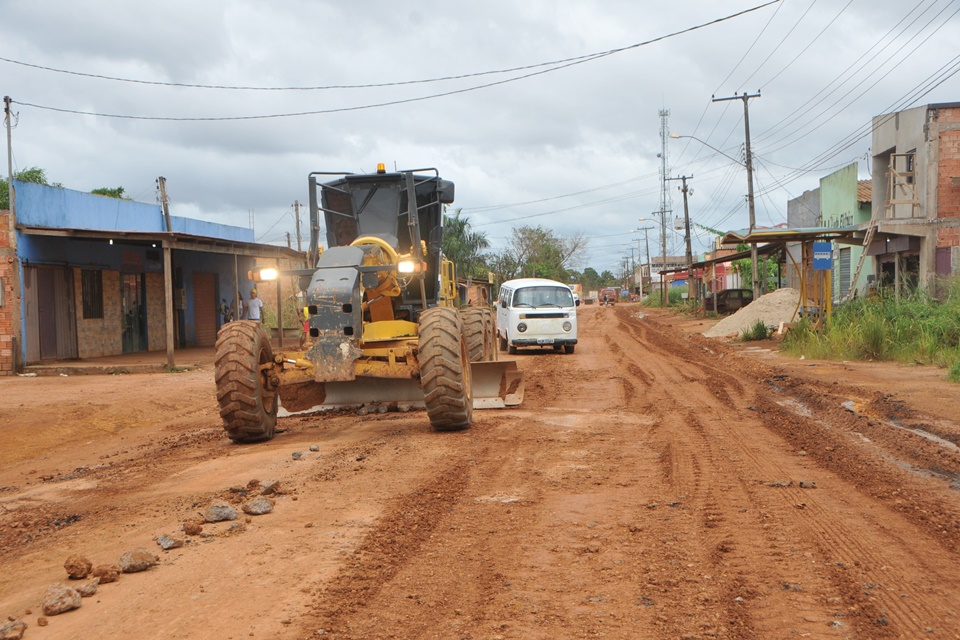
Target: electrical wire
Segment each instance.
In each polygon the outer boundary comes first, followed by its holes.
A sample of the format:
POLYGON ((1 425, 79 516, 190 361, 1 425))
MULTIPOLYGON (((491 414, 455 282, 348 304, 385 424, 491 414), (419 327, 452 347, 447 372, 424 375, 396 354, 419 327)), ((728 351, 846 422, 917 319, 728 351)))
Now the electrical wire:
POLYGON ((354 111, 406 104, 471 92, 539 76, 646 46, 727 21, 780 2, 782 0, 771 0, 763 4, 720 18, 647 40, 611 50, 563 60, 552 63, 544 63, 521 69, 538 68, 540 70, 501 80, 459 89, 416 97, 355 106, 327 109, 294 112, 240 116, 198 117, 149 116, 84 111, 17 101, 15 102, 23 106, 63 113, 120 119, 159 121, 237 121, 297 117, 354 111))
POLYGON ((601 52, 597 52, 562 59, 507 68, 422 79, 351 85, 278 86, 209 85, 190 83, 155 81, 119 77, 57 68, 1 57, 0 61, 35 69, 56 73, 96 79, 155 86, 200 89, 248 91, 311 91, 380 88, 442 82, 499 74, 511 73, 584 61, 617 53, 642 46, 750 13, 781 1, 772 0, 761 5, 718 19, 647 41, 601 52))
POLYGON ((631 183, 637 181, 651 178, 658 174, 647 174, 622 181, 571 193, 534 200, 515 203, 483 206, 475 207, 462 207, 461 211, 477 213, 493 211, 501 209, 516 207, 546 202, 553 200, 565 198, 590 193, 631 183))
MULTIPOLYGON (((816 4, 818 0, 813 0, 800 17, 783 37, 779 38, 775 47, 747 78, 740 83, 740 89, 741 89, 769 62, 776 52, 780 49, 806 17, 816 4)), ((854 0, 850 0, 847 5, 848 6, 854 0)), ((841 12, 846 9, 846 6, 841 12)))
MULTIPOLYGON (((835 115, 831 110, 850 95, 872 76, 878 73, 887 62, 898 56, 900 60, 884 73, 888 74, 902 64, 942 28, 946 25, 953 16, 960 12, 959 8, 920 42, 907 54, 897 51, 892 52, 880 66, 855 85, 831 104, 812 117, 809 121, 792 132, 784 135, 768 143, 768 145, 774 145, 788 140, 793 136, 793 140, 773 149, 763 149, 768 153, 773 153, 788 147, 804 139, 812 132, 825 125, 835 115), (820 119, 821 123, 806 131, 804 131, 820 119)), ((866 88, 837 110, 839 112, 856 102, 883 80, 887 75, 878 78, 866 88)), ((922 28, 925 28, 931 24, 948 8, 947 6, 922 28)), ((920 35, 919 31, 908 42, 920 35)))
MULTIPOLYGON (((920 85, 916 85, 908 94, 903 96, 884 110, 885 114, 875 126, 880 126, 909 105, 914 104, 955 75, 960 69, 960 54, 925 79, 920 85)), ((782 184, 787 184, 805 174, 807 169, 835 157, 871 133, 875 125, 871 120, 803 165, 801 170, 796 171, 781 180, 782 184)))
MULTIPOLYGON (((808 112, 807 107, 816 100, 835 83, 839 81, 859 62, 864 59, 876 48, 883 46, 885 42, 897 28, 923 5, 917 4, 883 36, 877 40, 855 60, 819 91, 802 104, 798 105, 796 109, 766 130, 753 137, 753 142, 759 143, 775 134, 808 112)), ((936 0, 894 36, 891 42, 900 37, 928 11, 936 4, 936 0)), ((835 88, 822 97, 828 97, 838 90, 848 80, 844 80, 835 88)), ((850 75, 851 77, 865 67, 870 61, 868 60, 850 75)))
POLYGON ((582 209, 590 207, 620 202, 642 196, 650 195, 654 192, 651 187, 648 189, 625 194, 604 200, 592 202, 560 209, 522 216, 512 218, 473 224, 472 227, 479 227, 518 221, 523 220, 582 209))
MULTIPOLYGON (((849 0, 847 3, 828 23, 798 54, 770 79, 760 85, 761 89, 777 78, 794 64, 799 59, 804 55, 809 48, 815 44, 818 40, 850 6, 854 0, 849 0)), ((759 71, 760 67, 756 70, 759 71)))

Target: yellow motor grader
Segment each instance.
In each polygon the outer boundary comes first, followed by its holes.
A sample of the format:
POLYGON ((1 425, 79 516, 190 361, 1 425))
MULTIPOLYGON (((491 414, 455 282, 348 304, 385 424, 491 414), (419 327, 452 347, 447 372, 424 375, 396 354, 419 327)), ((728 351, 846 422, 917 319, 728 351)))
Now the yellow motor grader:
POLYGON ((272 439, 279 410, 296 414, 316 409, 370 405, 425 406, 431 426, 438 431, 469 428, 473 409, 508 407, 523 402, 523 378, 514 361, 499 361, 493 315, 489 307, 457 310, 455 266, 441 254, 443 205, 453 202, 454 183, 440 178, 436 169, 419 169, 387 173, 381 164, 375 174, 315 172, 309 175, 311 234, 308 258, 311 269, 283 273, 298 277, 305 300, 309 336, 301 349, 274 353, 269 338, 258 321, 237 321, 225 324, 218 335, 216 361, 217 396, 223 425, 229 438, 237 443, 272 439), (328 248, 322 252, 319 247, 320 213, 324 218, 328 248))

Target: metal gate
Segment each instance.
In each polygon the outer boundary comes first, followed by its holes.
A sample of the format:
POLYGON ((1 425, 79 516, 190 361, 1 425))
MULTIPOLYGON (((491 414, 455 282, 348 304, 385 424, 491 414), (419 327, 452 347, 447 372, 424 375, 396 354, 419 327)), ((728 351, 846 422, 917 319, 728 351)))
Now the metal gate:
POLYGON ((216 344, 217 326, 217 319, 216 274, 210 273, 194 272, 193 277, 193 302, 195 341, 195 346, 212 346, 216 344))
POLYGON ((851 284, 851 248, 842 248, 839 253, 838 286, 836 290, 835 297, 841 299, 849 292, 851 284))

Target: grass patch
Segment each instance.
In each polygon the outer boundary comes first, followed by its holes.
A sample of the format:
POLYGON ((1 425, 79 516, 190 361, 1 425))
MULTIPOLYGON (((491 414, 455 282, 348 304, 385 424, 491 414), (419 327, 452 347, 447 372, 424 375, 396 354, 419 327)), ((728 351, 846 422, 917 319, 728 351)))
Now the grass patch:
POLYGON ((922 364, 949 367, 951 380, 960 382, 960 278, 951 278, 940 283, 941 299, 935 299, 923 293, 896 298, 892 294, 850 301, 835 310, 830 322, 825 327, 815 328, 804 318, 786 335, 781 347, 783 351, 798 356, 822 359, 894 361, 910 364, 922 364))
POLYGON ((947 378, 951 382, 960 383, 960 360, 958 360, 950 367, 947 378))
POLYGON ((770 334, 769 328, 767 326, 762 320, 758 319, 754 324, 747 328, 743 329, 740 336, 742 341, 753 341, 766 340, 770 334))

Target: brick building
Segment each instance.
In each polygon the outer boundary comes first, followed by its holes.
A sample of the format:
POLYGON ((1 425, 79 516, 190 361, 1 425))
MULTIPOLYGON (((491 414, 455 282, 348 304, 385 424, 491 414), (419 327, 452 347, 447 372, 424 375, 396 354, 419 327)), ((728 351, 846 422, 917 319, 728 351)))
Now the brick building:
POLYGON ((302 267, 304 255, 283 247, 256 244, 252 230, 173 216, 166 218, 159 206, 110 198, 15 180, 14 212, 0 212, 0 375, 13 374, 25 364, 62 359, 80 359, 142 351, 167 350, 171 360, 174 348, 214 345, 218 328, 224 323, 224 306, 231 307, 236 318, 239 291, 245 297, 253 284, 246 275, 256 262, 267 260, 285 269, 302 267))
POLYGON ((935 292, 936 278, 960 274, 960 103, 933 104, 875 117, 873 121, 872 147, 873 153, 872 177, 873 189, 871 220, 863 226, 867 241, 867 254, 875 260, 875 271, 882 285, 893 286, 897 291, 922 287, 935 292))

